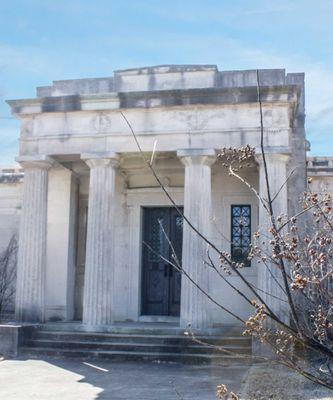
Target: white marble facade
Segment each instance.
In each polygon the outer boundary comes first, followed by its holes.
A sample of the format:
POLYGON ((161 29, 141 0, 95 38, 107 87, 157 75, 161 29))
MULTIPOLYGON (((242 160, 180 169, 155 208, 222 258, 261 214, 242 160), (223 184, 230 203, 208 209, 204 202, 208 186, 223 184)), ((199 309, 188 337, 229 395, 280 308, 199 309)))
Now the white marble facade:
MULTIPOLYGON (((186 278, 182 276, 180 291, 180 312, 176 315, 145 315, 142 305, 144 269, 142 253, 143 227, 142 219, 145 207, 171 207, 170 202, 145 164, 123 114, 131 124, 146 158, 150 159, 154 150, 154 166, 162 182, 177 205, 184 208, 184 215, 219 248, 230 252, 231 206, 248 205, 251 209, 251 231, 256 232, 259 223, 265 225, 265 216, 253 194, 241 183, 229 176, 216 159, 222 147, 250 145, 260 149, 260 125, 255 71, 218 71, 214 65, 190 66, 165 66, 116 71, 113 77, 70 81, 55 81, 52 86, 37 89, 37 98, 8 101, 13 113, 21 120, 20 153, 18 159, 25 171, 20 229, 16 303, 16 318, 23 321, 78 320, 92 329, 122 321, 178 321, 183 328, 189 323, 199 329, 238 323, 212 303, 186 278)), ((304 74, 285 74, 285 70, 259 70, 263 107, 265 148, 274 191, 278 189, 291 168, 297 167, 297 174, 279 197, 278 210, 287 213, 294 210, 305 183, 304 74)), ((214 298, 245 318, 250 312, 249 307, 203 264, 208 248, 184 221, 183 228, 182 263, 187 273, 214 298)), ((245 178, 263 193, 262 168, 259 154, 257 160, 243 172, 245 178)), ((271 287, 270 279, 253 263, 244 272, 253 282, 266 289, 271 287)), ((242 290, 246 290, 236 276, 230 279, 242 290)), ((274 305, 279 312, 281 304, 274 305)))

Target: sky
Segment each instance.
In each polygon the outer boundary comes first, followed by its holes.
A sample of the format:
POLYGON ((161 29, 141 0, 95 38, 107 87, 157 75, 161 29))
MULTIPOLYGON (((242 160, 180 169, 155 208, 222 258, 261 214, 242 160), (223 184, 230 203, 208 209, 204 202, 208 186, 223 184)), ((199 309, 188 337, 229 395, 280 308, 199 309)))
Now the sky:
POLYGON ((333 0, 182 0, 0 0, 0 164, 11 164, 18 152, 19 123, 11 114, 5 99, 28 98, 35 97, 35 87, 49 84, 54 80, 109 76, 113 74, 112 70, 163 64, 216 64, 220 70, 267 68, 284 68, 289 72, 306 72, 306 124, 307 136, 311 143, 311 155, 333 155, 333 0))

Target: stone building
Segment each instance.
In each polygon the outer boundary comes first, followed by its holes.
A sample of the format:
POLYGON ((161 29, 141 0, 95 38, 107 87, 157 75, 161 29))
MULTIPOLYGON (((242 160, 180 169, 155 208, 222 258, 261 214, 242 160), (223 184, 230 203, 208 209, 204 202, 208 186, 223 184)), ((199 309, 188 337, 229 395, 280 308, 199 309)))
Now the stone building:
MULTIPOLYGON (((179 215, 143 160, 153 158, 154 168, 170 196, 189 220, 219 248, 231 252, 236 261, 246 258, 252 235, 260 226, 265 226, 267 218, 253 193, 240 182, 229 176, 217 159, 218 151, 225 147, 239 147, 248 144, 257 149, 257 157, 243 172, 243 177, 264 195, 263 167, 260 152, 260 114, 258 100, 256 71, 219 71, 215 65, 187 65, 182 66, 161 66, 115 71, 113 77, 103 78, 56 81, 50 86, 37 88, 37 98, 7 101, 12 111, 21 121, 20 147, 18 161, 24 170, 20 227, 16 303, 16 318, 20 321, 80 321, 92 330, 123 321, 154 321, 173 322, 184 328, 190 322, 194 328, 203 329, 238 323, 211 302, 184 276, 169 266, 158 254, 170 259, 171 251, 165 235, 169 237, 184 268, 191 278, 215 299, 245 319, 250 313, 250 307, 203 263, 208 247, 179 215), (125 118, 130 122, 143 153, 141 153, 125 118)), ((278 70, 259 70, 263 114, 265 152, 273 193, 281 190, 275 204, 277 212, 292 213, 297 209, 299 194, 305 189, 306 173, 306 143, 304 125, 304 74, 278 70), (296 171, 286 186, 282 186, 292 168, 296 171)), ((3 212, 6 193, 16 190, 16 197, 12 204, 12 226, 1 233, 3 242, 11 229, 18 225, 16 206, 21 192, 17 182, 0 182, 1 221, 6 217, 3 212)), ((244 273, 254 284, 267 289, 272 284, 265 271, 253 262, 246 266, 244 273)), ((330 158, 319 168, 318 160, 310 159, 309 172, 322 181, 322 169, 325 182, 332 167, 330 158)), ((247 290, 235 275, 231 279, 242 291, 247 290)), ((278 302, 274 306, 278 313, 280 306, 278 302)))

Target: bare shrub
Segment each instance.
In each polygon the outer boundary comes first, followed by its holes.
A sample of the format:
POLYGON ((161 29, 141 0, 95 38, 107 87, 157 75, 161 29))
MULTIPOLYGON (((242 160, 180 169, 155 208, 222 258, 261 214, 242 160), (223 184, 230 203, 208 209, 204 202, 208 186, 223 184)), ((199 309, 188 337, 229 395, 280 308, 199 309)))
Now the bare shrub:
POLYGON ((18 245, 16 236, 12 236, 6 249, 1 253, 0 258, 0 319, 3 319, 6 314, 10 311, 13 305, 15 290, 16 277, 17 257, 18 245))

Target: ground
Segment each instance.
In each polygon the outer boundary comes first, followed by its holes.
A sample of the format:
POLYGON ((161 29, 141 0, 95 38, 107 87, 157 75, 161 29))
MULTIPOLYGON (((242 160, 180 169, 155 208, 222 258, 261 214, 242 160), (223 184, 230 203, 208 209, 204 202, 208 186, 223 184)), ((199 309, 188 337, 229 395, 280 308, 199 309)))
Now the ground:
POLYGON ((241 400, 333 400, 333 391, 321 387, 321 386, 313 384, 298 374, 275 364, 265 364, 263 365, 252 366, 247 376, 247 378, 242 390, 241 400))
POLYGON ((195 366, 165 363, 137 362, 115 363, 108 361, 88 361, 46 358, 36 359, 5 360, 0 363, 0 382, 7 382, 0 385, 0 398, 8 400, 94 400, 127 400, 131 399, 140 400, 216 400, 216 384, 223 383, 233 390, 239 391, 249 367, 242 365, 207 365, 195 366))

